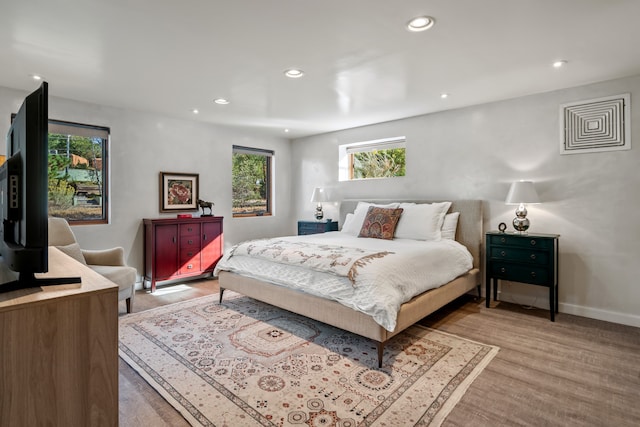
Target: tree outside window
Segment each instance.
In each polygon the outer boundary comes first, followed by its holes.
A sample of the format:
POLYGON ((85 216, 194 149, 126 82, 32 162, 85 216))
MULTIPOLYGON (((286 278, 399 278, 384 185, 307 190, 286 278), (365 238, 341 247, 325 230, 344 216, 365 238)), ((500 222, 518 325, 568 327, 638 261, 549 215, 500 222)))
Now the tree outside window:
POLYGON ((272 215, 271 193, 271 170, 274 151, 237 146, 233 146, 232 173, 232 213, 234 217, 272 215))
POLYGON ((109 128, 49 120, 49 151, 48 174, 49 196, 49 215, 66 219, 71 223, 103 223, 107 222, 108 193, 106 184, 107 170, 107 152, 109 136, 109 128))
POLYGON ((399 177, 406 175, 406 144, 404 136, 342 145, 339 147, 340 157, 340 174, 339 178, 341 181, 348 180, 399 177))

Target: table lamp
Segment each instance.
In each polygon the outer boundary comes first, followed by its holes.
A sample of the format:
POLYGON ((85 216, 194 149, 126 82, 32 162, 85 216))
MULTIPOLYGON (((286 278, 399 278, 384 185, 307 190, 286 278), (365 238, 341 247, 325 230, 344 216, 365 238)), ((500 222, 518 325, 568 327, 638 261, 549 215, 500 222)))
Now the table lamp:
POLYGON ((532 181, 517 181, 512 183, 506 198, 505 203, 519 205, 515 212, 516 216, 513 221, 514 229, 521 233, 526 231, 530 225, 530 221, 526 217, 527 215, 526 204, 534 204, 541 203, 532 181))
POLYGON ((317 203, 316 211, 315 216, 316 220, 322 220, 323 216, 324 216, 322 208, 322 202, 327 202, 327 197, 324 188, 316 187, 313 191, 311 199, 311 202, 317 203))

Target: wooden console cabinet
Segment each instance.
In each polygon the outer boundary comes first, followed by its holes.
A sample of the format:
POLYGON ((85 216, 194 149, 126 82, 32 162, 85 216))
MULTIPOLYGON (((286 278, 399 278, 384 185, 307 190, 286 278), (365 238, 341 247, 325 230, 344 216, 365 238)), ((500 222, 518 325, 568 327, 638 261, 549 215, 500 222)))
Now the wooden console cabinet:
MULTIPOLYGON (((39 287, 0 293, 0 426, 118 426, 118 286, 55 248, 49 247, 49 272, 38 277, 63 277, 80 276, 82 283, 39 287)), ((4 284, 13 273, 3 269, 0 275, 4 284)))
POLYGON ((197 218, 180 218, 144 219, 145 237, 145 269, 144 282, 150 282, 151 292, 155 291, 157 282, 169 280, 191 278, 211 273, 223 253, 223 217, 199 217, 197 218))

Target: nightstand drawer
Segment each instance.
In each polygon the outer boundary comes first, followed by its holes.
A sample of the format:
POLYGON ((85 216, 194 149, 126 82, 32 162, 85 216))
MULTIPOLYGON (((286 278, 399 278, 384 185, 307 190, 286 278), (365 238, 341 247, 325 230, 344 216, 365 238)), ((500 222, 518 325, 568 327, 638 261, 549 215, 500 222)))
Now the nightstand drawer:
POLYGON ((505 234, 503 235, 489 235, 489 240, 491 245, 503 245, 523 247, 531 248, 548 249, 553 248, 554 243, 554 239, 550 238, 542 238, 534 236, 530 237, 523 235, 513 235, 505 234))
POLYGON ((338 231, 338 223, 335 221, 298 221, 298 235, 304 235, 322 233, 332 231, 338 231))
POLYGON ((506 260, 520 262, 524 262, 543 265, 548 265, 550 260, 550 251, 539 251, 527 249, 502 246, 492 246, 490 249, 490 258, 498 260, 506 260))
POLYGON ((549 285, 551 276, 548 268, 540 267, 533 265, 529 266, 527 265, 502 262, 491 262, 491 275, 498 279, 541 285, 549 285))

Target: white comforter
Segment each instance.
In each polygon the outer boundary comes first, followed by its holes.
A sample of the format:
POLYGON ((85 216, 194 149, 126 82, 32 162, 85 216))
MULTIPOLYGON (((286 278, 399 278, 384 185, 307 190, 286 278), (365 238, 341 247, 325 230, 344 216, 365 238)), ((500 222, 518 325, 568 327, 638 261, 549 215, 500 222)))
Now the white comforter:
POLYGON ((473 263, 472 256, 464 246, 452 240, 444 239, 440 241, 420 241, 405 239, 388 240, 367 238, 360 238, 341 232, 328 233, 300 236, 292 236, 277 238, 281 240, 312 242, 325 245, 336 245, 361 248, 372 251, 386 251, 394 253, 375 259, 359 268, 355 285, 346 277, 303 268, 299 266, 284 264, 238 254, 230 256, 233 251, 229 251, 218 263, 214 272, 215 276, 220 271, 229 271, 309 293, 318 296, 336 301, 344 305, 372 316, 375 321, 389 331, 395 330, 397 314, 400 305, 424 291, 438 287, 469 271, 473 263))

